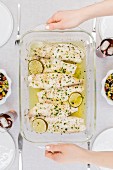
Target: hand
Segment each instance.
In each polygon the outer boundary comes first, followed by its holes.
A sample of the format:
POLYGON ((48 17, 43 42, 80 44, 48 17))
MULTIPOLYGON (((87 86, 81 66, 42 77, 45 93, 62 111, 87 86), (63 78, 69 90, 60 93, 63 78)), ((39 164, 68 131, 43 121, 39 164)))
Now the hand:
POLYGON ((71 28, 76 27, 86 20, 85 16, 86 18, 86 16, 87 15, 83 14, 83 10, 81 8, 80 10, 76 10, 64 11, 60 11, 54 14, 47 22, 47 29, 53 30, 55 29, 59 29, 64 30, 62 29, 67 29, 71 28))
POLYGON ((89 153, 90 152, 73 144, 59 144, 57 145, 50 145, 46 146, 45 156, 48 158, 49 158, 59 163, 71 163, 75 162, 73 163, 80 162, 85 162, 85 160, 87 156, 89 153))
POLYGON ((72 144, 59 144, 57 145, 50 145, 46 146, 45 156, 59 163, 79 163, 94 164, 98 166, 106 167, 111 168, 113 169, 113 152, 111 151, 105 151, 99 152, 89 151, 82 148, 76 145, 72 144))
POLYGON ((47 22, 47 24, 48 24, 46 28, 51 30, 58 29, 62 29, 60 30, 72 28, 76 27, 85 21, 91 19, 98 17, 113 15, 113 0, 106 0, 99 3, 96 3, 96 4, 85 7, 78 10, 70 10, 60 11, 54 14, 47 22))

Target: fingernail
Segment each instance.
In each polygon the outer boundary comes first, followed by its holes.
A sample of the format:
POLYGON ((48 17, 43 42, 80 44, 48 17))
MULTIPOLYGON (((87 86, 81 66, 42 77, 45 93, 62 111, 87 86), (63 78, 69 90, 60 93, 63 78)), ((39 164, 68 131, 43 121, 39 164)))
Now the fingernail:
POLYGON ((46 150, 50 151, 48 150, 50 150, 50 146, 46 146, 46 150))
POLYGON ((49 29, 49 25, 46 25, 46 29, 49 29))

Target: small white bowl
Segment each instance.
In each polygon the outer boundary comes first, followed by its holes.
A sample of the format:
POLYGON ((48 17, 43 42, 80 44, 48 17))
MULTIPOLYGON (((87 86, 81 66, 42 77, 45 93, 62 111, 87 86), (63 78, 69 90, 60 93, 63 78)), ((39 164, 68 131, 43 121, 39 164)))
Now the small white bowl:
POLYGON ((0 101, 0 105, 4 104, 9 96, 11 95, 11 82, 12 84, 11 80, 6 73, 5 70, 1 69, 0 68, 0 73, 1 73, 7 78, 9 86, 9 89, 5 97, 1 100, 0 101))
POLYGON ((106 80, 107 79, 109 75, 113 73, 113 70, 110 70, 107 74, 102 81, 102 86, 101 93, 102 95, 106 100, 108 104, 113 105, 113 101, 107 97, 106 93, 105 92, 105 87, 104 89, 106 80))

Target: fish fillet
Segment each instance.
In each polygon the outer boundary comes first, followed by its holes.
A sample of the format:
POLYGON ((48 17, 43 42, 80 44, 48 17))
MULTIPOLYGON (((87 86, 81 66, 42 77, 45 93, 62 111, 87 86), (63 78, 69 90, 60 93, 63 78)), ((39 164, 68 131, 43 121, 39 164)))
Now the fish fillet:
POLYGON ((67 73, 70 74, 68 73, 74 74, 77 67, 75 64, 72 64, 61 61, 58 59, 47 59, 41 58, 40 60, 44 65, 44 73, 58 72, 59 73, 67 73))
MULTIPOLYGON (((47 122, 48 126, 47 132, 52 133, 75 133, 80 132, 85 130, 86 128, 85 124, 84 119, 75 117, 70 117, 72 116, 67 117, 63 116, 65 117, 45 117, 39 116, 38 118, 46 119, 44 120, 47 122)), ((31 123, 32 122, 34 118, 32 118, 34 117, 30 118, 31 123)))
POLYGON ((32 47, 32 55, 34 56, 38 56, 46 58, 53 58, 63 60, 69 61, 77 63, 81 63, 85 55, 82 49, 79 47, 72 44, 65 44, 61 43, 59 44, 51 43, 49 44, 47 43, 45 44, 41 47, 37 48, 39 47, 36 48, 35 46, 34 50, 32 47))
POLYGON ((49 73, 47 74, 42 74, 32 75, 28 76, 28 78, 29 86, 30 86, 34 88, 40 88, 44 89, 53 88, 57 88, 61 87, 74 85, 78 84, 82 84, 83 83, 83 79, 78 79, 73 77, 73 75, 64 74, 58 73, 49 73))
POLYGON ((87 128, 86 127, 84 121, 84 119, 75 117, 71 117, 72 116, 68 117, 64 117, 58 118, 59 117, 55 118, 48 118, 48 116, 45 120, 47 121, 48 125, 48 132, 55 133, 73 133, 83 131, 87 128))
POLYGON ((53 49, 53 53, 52 57, 54 58, 57 58, 62 60, 71 61, 77 63, 81 63, 83 58, 84 58, 84 52, 78 47, 71 44, 59 44, 53 49))
POLYGON ((76 92, 82 93, 84 89, 83 85, 75 85, 77 86, 63 87, 55 89, 53 88, 45 90, 43 90, 37 93, 39 101, 40 102, 46 102, 59 101, 63 102, 68 100, 68 96, 69 97, 71 93, 76 92))
POLYGON ((78 108, 74 108, 69 105, 68 103, 64 104, 53 104, 41 103, 37 103, 35 107, 34 107, 30 110, 29 115, 31 117, 36 115, 39 116, 53 117, 58 116, 58 117, 61 116, 69 116, 73 113, 78 111, 78 108))

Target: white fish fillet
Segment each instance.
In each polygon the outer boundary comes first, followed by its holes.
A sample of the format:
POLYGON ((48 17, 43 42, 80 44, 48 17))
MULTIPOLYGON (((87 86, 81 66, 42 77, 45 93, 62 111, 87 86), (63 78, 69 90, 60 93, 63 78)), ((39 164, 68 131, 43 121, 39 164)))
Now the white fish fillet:
POLYGON ((47 59, 41 58, 40 60, 44 65, 44 73, 58 72, 61 73, 67 73, 70 74, 68 73, 74 74, 77 67, 75 64, 72 64, 64 62, 58 59, 47 59))
POLYGON ((58 116, 69 116, 73 113, 78 111, 78 108, 74 108, 69 105, 68 103, 64 104, 53 104, 41 103, 37 103, 37 105, 30 110, 29 115, 30 117, 38 115, 37 116, 55 117, 56 116, 60 117, 58 116))
POLYGON ((60 44, 62 43, 58 44, 51 43, 49 44, 47 43, 45 44, 41 47, 37 48, 39 47, 36 48, 35 46, 34 50, 32 47, 32 55, 37 56, 43 57, 46 58, 53 58, 62 60, 71 61, 77 63, 81 63, 81 62, 85 55, 82 49, 79 47, 72 44, 60 44))
POLYGON ((48 43, 40 42, 41 43, 36 42, 36 43, 31 44, 29 48, 29 51, 30 57, 34 57, 38 56, 46 58, 50 58, 51 55, 49 55, 53 53, 51 53, 52 51, 53 46, 52 43, 48 43))
POLYGON ((53 88, 57 88, 61 87, 74 85, 83 83, 83 80, 81 79, 74 78, 73 75, 64 74, 58 73, 50 73, 46 74, 43 74, 31 75, 28 77, 29 85, 30 86, 34 88, 40 88, 44 89, 53 88))
POLYGON ((53 49, 53 53, 52 57, 57 58, 62 60, 71 61, 77 63, 81 63, 81 62, 84 57, 84 52, 78 47, 71 44, 59 44, 53 49))
MULTIPOLYGON (((65 117, 45 117, 39 116, 38 118, 46 119, 44 120, 47 122, 48 126, 47 132, 52 133, 74 133, 84 131, 86 128, 85 124, 84 119, 75 117, 70 117, 72 116, 67 117, 63 116, 65 117)), ((31 121, 35 118, 31 117, 33 118, 30 118, 30 122, 31 121)))
POLYGON ((46 117, 45 120, 47 121, 48 125, 48 132, 55 133, 73 133, 83 131, 87 128, 86 127, 84 121, 84 119, 75 117, 65 117, 57 118, 59 117, 55 118, 50 118, 46 117))
POLYGON ((71 93, 76 92, 82 93, 84 89, 83 85, 75 85, 77 86, 63 87, 55 89, 53 88, 45 90, 43 90, 37 93, 39 101, 40 102, 46 102, 59 101, 63 102, 68 100, 68 96, 69 97, 71 93))

